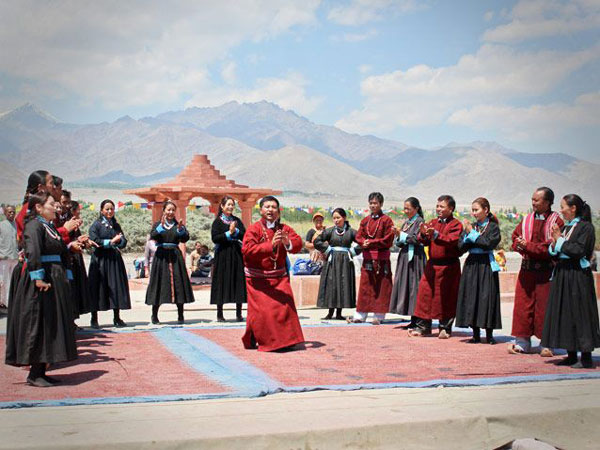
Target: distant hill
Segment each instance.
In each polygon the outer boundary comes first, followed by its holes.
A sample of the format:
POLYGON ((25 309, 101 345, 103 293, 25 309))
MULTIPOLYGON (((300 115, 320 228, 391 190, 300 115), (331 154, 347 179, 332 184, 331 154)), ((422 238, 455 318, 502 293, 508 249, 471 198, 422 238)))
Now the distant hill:
POLYGON ((70 182, 88 186, 112 186, 124 188, 155 183, 171 178, 197 154, 206 154, 221 172, 240 183, 263 187, 267 186, 306 194, 325 193, 363 198, 372 190, 381 190, 389 198, 401 199, 409 195, 416 195, 429 205, 441 193, 451 193, 464 205, 477 196, 486 194, 493 204, 528 206, 533 188, 549 184, 559 196, 569 192, 578 192, 594 205, 599 206, 600 166, 563 154, 532 154, 506 148, 495 142, 450 143, 435 149, 423 149, 384 139, 347 133, 334 127, 315 124, 291 111, 285 111, 273 103, 264 102, 241 104, 233 101, 215 108, 191 108, 136 120, 127 116, 110 123, 79 125, 63 123, 30 103, 0 116, 0 167, 4 175, 0 176, 0 188, 24 189, 27 173, 43 167, 70 182))

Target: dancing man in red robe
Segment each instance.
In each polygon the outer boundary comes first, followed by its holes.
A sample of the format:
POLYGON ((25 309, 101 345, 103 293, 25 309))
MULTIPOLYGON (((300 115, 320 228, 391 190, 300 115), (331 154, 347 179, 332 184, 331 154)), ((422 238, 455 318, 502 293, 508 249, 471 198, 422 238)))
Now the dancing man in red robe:
POLYGON ((409 336, 419 337, 431 334, 432 319, 439 319, 439 331, 438 338, 445 339, 450 337, 456 311, 461 272, 458 244, 463 228, 462 222, 453 217, 456 204, 454 198, 449 195, 442 195, 437 199, 436 210, 438 218, 431 221, 426 224, 422 224, 419 239, 424 245, 429 245, 429 255, 424 272, 419 284, 416 307, 414 313, 417 318, 417 328, 409 331, 409 336))
MULTIPOLYGON (((562 229, 564 223, 557 213, 550 210, 554 200, 554 193, 550 188, 540 187, 532 194, 532 204, 533 212, 527 215, 517 226, 512 234, 513 250, 519 252, 523 257, 515 291, 515 296, 513 312, 512 331, 515 341, 509 345, 508 350, 511 354, 529 353, 531 349, 530 337, 534 335, 541 340, 553 266, 551 256, 547 250, 552 240, 552 228, 555 223, 562 229)), ((547 357, 553 356, 552 349, 542 348, 539 355, 547 357)))
POLYGON ((295 306, 286 262, 288 253, 298 253, 302 248, 302 239, 290 226, 280 223, 279 201, 274 196, 265 196, 259 203, 262 219, 250 226, 244 235, 242 251, 245 268, 248 307, 246 331, 242 339, 245 349, 256 348, 260 351, 272 351, 289 347, 305 342, 295 306))

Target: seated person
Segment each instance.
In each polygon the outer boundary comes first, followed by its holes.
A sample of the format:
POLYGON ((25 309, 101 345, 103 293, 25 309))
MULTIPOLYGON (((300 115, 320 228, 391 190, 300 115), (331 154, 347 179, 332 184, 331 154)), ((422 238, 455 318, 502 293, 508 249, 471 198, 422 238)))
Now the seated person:
POLYGON ((211 271, 213 262, 213 257, 209 254, 209 250, 207 246, 200 243, 201 242, 195 242, 195 250, 190 254, 191 262, 191 277, 205 278, 210 276, 211 271))

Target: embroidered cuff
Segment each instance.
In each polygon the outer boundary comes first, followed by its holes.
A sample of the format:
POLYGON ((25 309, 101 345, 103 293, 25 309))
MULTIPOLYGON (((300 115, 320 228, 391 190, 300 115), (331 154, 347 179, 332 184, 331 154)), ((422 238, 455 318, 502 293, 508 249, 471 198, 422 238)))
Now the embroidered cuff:
POLYGON ((565 238, 561 236, 562 237, 559 237, 554 247, 555 252, 559 253, 560 252, 565 241, 565 238))
POLYGON ((408 236, 408 234, 404 232, 401 232, 398 238, 399 243, 401 244, 405 244, 408 236))
POLYGON ((156 227, 156 231, 159 233, 162 233, 166 231, 162 225, 162 223, 160 224, 156 227))
POLYGON ((357 256, 356 252, 355 247, 351 247, 350 250, 349 250, 352 256, 352 257, 356 257, 357 256))
POLYGON ((432 240, 436 240, 439 236, 439 232, 436 230, 435 230, 432 237, 432 240))
POLYGON ((103 240, 103 246, 104 248, 108 248, 111 247, 111 241, 110 239, 107 239, 103 240))
POLYGON ((183 235, 186 233, 186 230, 184 226, 180 228, 177 228, 177 231, 178 235, 182 236, 183 235))
POLYGON ((477 238, 480 236, 480 233, 477 231, 473 229, 465 237, 465 242, 468 242, 475 243, 477 238))
POLYGON ((74 280, 73 273, 69 268, 68 270, 67 268, 66 273, 67 280, 72 281, 74 280))
POLYGON ((291 251, 293 247, 293 245, 291 241, 285 246, 285 247, 287 251, 291 251))
POLYGON ((228 241, 232 241, 232 236, 229 230, 225 232, 225 235, 228 241))
POLYGON ((32 280, 43 280, 45 277, 45 271, 44 269, 40 269, 38 270, 29 272, 30 278, 32 280))

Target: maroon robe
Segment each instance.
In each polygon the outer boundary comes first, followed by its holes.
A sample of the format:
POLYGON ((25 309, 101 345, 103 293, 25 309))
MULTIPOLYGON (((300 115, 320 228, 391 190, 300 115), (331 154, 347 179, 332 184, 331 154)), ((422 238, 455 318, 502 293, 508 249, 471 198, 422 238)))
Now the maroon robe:
POLYGON ((395 236, 393 229, 394 224, 390 217, 382 213, 376 219, 371 216, 365 217, 361 222, 356 237, 356 242, 362 247, 367 239, 371 242, 368 248, 362 248, 363 260, 356 310, 362 313, 370 312, 384 314, 388 312, 393 285, 390 260, 390 248, 393 244, 395 236))
MULTIPOLYGON (((541 339, 550 287, 550 280, 553 267, 548 249, 550 242, 547 238, 545 230, 545 224, 551 213, 550 211, 544 214, 544 220, 535 219, 533 223, 532 238, 527 242, 525 250, 518 250, 515 242, 517 238, 523 236, 523 220, 519 223, 513 232, 512 237, 513 243, 512 248, 523 256, 523 262, 519 273, 515 290, 515 297, 513 309, 513 317, 511 334, 516 337, 528 338, 534 335, 541 339)), ((563 219, 557 218, 557 224, 562 228, 564 224, 563 219)))
MULTIPOLYGON (((286 264, 287 251, 284 246, 280 245, 277 253, 273 252, 272 239, 275 233, 274 229, 268 229, 266 221, 262 219, 246 229, 243 241, 242 252, 245 267, 248 309, 246 323, 246 331, 242 339, 245 348, 254 348, 257 343, 259 351, 271 351, 287 347, 304 342, 304 338, 295 305, 286 264)), ((302 239, 292 228, 285 224, 277 225, 288 233, 292 245, 291 253, 298 253, 302 248, 302 239)))
POLYGON ((419 240, 425 245, 429 245, 429 255, 422 278, 419 283, 416 305, 414 315, 419 318, 429 320, 433 319, 446 320, 455 318, 461 271, 458 244, 463 228, 462 222, 452 217, 445 223, 436 218, 426 225, 435 229, 438 234, 437 238, 429 240, 420 233, 419 240))

